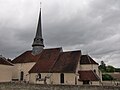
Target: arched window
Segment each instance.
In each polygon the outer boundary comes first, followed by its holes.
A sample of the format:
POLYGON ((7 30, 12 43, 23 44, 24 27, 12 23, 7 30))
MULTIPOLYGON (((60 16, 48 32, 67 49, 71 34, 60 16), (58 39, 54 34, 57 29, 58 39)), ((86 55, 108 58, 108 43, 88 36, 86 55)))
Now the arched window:
POLYGON ((20 76, 20 81, 23 81, 24 77, 24 73, 25 72, 21 71, 20 76))
POLYGON ((94 69, 95 74, 96 72, 96 70, 94 69))
POLYGON ((64 74, 62 72, 60 75, 60 83, 64 83, 64 74))

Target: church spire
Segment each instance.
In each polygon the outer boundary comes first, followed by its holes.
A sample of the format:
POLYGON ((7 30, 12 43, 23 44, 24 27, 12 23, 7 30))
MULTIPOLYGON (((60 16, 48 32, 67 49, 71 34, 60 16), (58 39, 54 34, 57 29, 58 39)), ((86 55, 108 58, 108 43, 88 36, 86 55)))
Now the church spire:
POLYGON ((32 46, 33 48, 32 53, 35 55, 40 54, 38 53, 42 52, 44 46, 43 41, 42 35, 42 31, 41 18, 41 8, 40 6, 40 10, 38 24, 36 34, 36 35, 33 42, 32 46))

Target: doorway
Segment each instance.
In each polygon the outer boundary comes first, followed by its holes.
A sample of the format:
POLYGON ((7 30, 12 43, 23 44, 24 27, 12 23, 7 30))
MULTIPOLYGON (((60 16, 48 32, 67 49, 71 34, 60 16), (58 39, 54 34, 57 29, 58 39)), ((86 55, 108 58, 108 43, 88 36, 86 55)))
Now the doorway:
POLYGON ((89 80, 85 80, 84 79, 83 84, 89 84, 89 80))

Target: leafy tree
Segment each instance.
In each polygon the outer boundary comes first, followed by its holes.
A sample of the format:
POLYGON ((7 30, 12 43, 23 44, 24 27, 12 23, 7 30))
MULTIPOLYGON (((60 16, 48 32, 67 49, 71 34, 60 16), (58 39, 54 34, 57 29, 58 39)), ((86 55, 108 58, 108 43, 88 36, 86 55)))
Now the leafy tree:
POLYGON ((102 73, 106 73, 106 72, 110 73, 115 72, 120 72, 120 68, 116 68, 110 65, 106 66, 107 65, 103 62, 105 61, 101 61, 101 65, 98 67, 100 71, 101 69, 102 73))
POLYGON ((107 74, 103 74, 102 76, 102 80, 105 81, 107 81, 114 80, 114 79, 111 75, 107 74))
POLYGON ((105 70, 106 67, 106 63, 105 65, 104 61, 101 61, 101 65, 105 70))
POLYGON ((115 72, 120 72, 120 68, 115 68, 115 72))
POLYGON ((113 66, 109 65, 106 67, 106 72, 115 72, 115 68, 113 66))
POLYGON ((99 68, 102 72, 106 72, 106 65, 103 60, 102 62, 101 60, 101 66, 100 64, 99 68))

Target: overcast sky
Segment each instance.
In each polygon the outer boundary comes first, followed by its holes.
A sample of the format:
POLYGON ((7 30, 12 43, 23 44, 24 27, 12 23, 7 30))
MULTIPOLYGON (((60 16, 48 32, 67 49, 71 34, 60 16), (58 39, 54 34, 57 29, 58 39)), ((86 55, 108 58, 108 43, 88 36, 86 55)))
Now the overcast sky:
POLYGON ((43 35, 45 47, 46 48, 63 47, 63 50, 67 51, 68 50, 82 50, 83 55, 84 54, 88 54, 93 58, 94 58, 99 64, 102 59, 107 65, 112 65, 116 67, 120 67, 120 0, 4 0, 0 0, 0 54, 8 58, 12 58, 13 59, 25 51, 33 49, 32 48, 32 44, 34 36, 35 36, 38 19, 38 16, 40 8, 40 1, 42 2, 42 21, 43 35))

